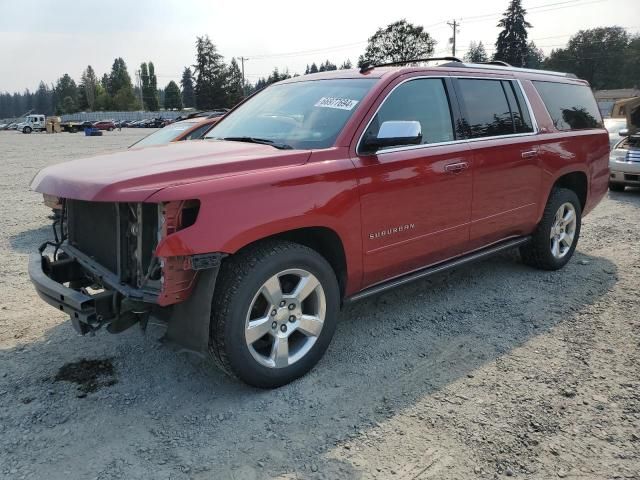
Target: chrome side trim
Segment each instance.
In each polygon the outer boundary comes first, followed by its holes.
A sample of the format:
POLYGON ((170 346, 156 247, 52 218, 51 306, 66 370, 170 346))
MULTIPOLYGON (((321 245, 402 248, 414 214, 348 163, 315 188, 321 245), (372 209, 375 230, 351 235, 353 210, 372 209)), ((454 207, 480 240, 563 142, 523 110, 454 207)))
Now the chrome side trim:
POLYGON ((496 254, 519 246, 529 242, 531 237, 527 236, 503 241, 494 245, 454 259, 420 269, 420 270, 391 279, 365 289, 345 299, 345 303, 351 303, 402 285, 454 268, 487 258, 496 254))
MULTIPOLYGON (((461 75, 442 76, 434 75, 427 75, 408 78, 399 83, 389 92, 373 114, 360 136, 356 148, 356 155, 362 155, 359 150, 364 136, 373 120, 392 93, 399 87, 405 83, 413 80, 422 79, 443 79, 448 78, 475 79, 517 82, 523 97, 532 122, 533 132, 468 139, 464 139, 426 144, 401 146, 383 150, 375 153, 375 155, 382 155, 390 153, 434 147, 482 141, 500 139, 508 139, 522 137, 532 136, 539 133, 538 124, 533 112, 530 102, 520 80, 518 79, 498 77, 476 77, 461 75)), ((451 92, 446 93, 451 94, 451 92)))

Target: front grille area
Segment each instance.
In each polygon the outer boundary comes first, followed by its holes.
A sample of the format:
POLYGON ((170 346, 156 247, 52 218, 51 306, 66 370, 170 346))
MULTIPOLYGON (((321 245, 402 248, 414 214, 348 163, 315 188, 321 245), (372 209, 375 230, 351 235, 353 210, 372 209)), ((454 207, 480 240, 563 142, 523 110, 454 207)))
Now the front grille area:
POLYGON ((67 229, 68 240, 71 245, 92 258, 98 263, 114 273, 118 274, 118 245, 120 241, 118 223, 118 203, 92 202, 73 200, 66 201, 67 229))
POLYGON ((118 282, 123 282, 135 288, 141 288, 143 283, 149 288, 156 288, 159 273, 152 264, 153 255, 158 241, 158 204, 97 202, 66 200, 66 214, 67 236, 69 244, 117 276, 118 282))
POLYGON ((632 149, 630 148, 627 152, 626 157, 626 161, 629 162, 640 162, 640 149, 632 149))

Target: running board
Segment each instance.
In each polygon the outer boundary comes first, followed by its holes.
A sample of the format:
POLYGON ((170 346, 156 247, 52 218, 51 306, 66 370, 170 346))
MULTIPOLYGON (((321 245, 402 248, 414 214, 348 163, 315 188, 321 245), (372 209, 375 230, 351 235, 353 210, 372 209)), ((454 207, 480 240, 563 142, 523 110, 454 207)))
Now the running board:
POLYGON ((352 296, 345 299, 345 303, 352 303, 368 297, 405 284, 448 270, 474 262, 479 261, 504 251, 509 250, 527 243, 531 240, 531 236, 525 236, 503 241, 481 250, 434 265, 419 270, 384 282, 373 286, 359 292, 352 296))

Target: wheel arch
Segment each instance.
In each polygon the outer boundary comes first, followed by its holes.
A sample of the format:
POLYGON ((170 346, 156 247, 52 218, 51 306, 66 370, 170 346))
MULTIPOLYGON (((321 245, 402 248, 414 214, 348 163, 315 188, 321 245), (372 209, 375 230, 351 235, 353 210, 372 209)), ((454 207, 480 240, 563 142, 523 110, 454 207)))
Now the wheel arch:
POLYGON ((304 245, 318 252, 331 266, 335 274, 339 284, 341 297, 344 298, 347 289, 348 273, 347 259, 344 245, 342 239, 336 231, 328 227, 322 226, 312 226, 310 227, 303 227, 276 233, 253 241, 240 247, 235 254, 257 245, 263 242, 277 240, 288 241, 304 245))
POLYGON ((573 171, 564 174, 557 178, 552 187, 552 190, 557 187, 564 188, 574 191, 580 201, 582 210, 584 210, 587 202, 588 194, 588 189, 589 187, 587 174, 582 171, 573 171))

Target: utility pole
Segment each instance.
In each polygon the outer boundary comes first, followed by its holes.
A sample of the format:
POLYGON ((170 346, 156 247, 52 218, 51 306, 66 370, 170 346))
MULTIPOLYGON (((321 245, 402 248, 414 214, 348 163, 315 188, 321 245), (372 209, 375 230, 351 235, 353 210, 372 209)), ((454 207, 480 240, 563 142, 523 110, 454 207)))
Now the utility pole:
POLYGON ((249 60, 250 59, 242 56, 238 57, 241 61, 242 82, 242 94, 244 99, 245 93, 245 79, 244 64, 245 60, 249 60))
POLYGON ((461 24, 454 19, 452 22, 447 22, 447 23, 453 30, 453 35, 451 39, 450 38, 450 43, 452 43, 452 56, 456 57, 456 36, 458 28, 461 24))

